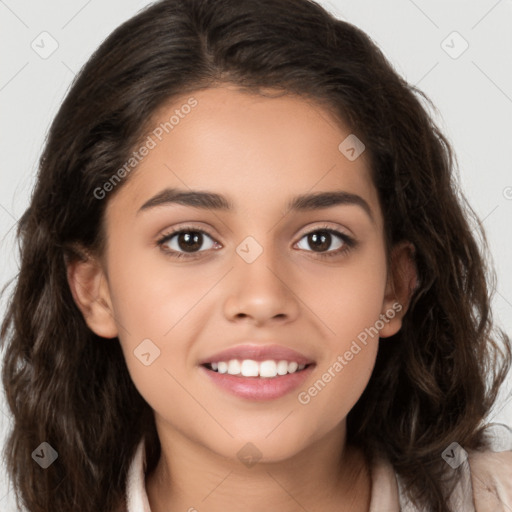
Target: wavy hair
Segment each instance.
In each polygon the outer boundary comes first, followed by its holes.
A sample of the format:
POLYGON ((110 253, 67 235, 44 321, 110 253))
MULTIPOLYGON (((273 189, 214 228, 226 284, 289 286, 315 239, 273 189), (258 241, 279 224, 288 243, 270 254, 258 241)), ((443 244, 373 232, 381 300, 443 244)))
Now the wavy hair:
POLYGON ((77 75, 50 128, 42 155, 31 200, 18 226, 20 265, 1 330, 4 353, 2 381, 14 421, 4 451, 18 506, 22 503, 29 512, 76 510, 91 512, 124 510, 126 473, 140 439, 146 438, 148 471, 155 467, 161 450, 151 410, 132 382, 118 341, 99 338, 88 328, 71 295, 66 276, 66 263, 85 256, 76 247, 101 255, 104 245, 103 213, 110 197, 123 186, 122 182, 102 201, 94 193, 121 167, 146 132, 155 114, 172 100, 187 93, 229 83, 256 94, 265 94, 266 88, 300 96, 324 106, 364 141, 384 218, 387 249, 406 239, 414 245, 419 281, 400 331, 379 347, 376 364, 367 387, 347 418, 347 442, 361 446, 367 455, 384 454, 404 482, 410 499, 435 511, 448 512, 448 468, 440 454, 454 440, 467 449, 486 448, 485 421, 511 363, 510 339, 492 321, 489 292, 496 278, 487 261, 485 235, 458 185, 453 150, 433 120, 427 106, 435 108, 425 94, 401 78, 373 41, 361 29, 337 19, 312 0, 162 0, 150 5, 117 28, 99 47, 77 75), (43 440, 58 450, 58 460, 43 472, 30 455, 43 440))

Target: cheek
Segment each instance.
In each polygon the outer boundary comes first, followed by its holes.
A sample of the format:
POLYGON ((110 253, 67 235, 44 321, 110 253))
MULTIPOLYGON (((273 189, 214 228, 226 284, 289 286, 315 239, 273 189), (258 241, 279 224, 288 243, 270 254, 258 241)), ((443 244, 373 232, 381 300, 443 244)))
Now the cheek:
POLYGON ((155 256, 156 249, 150 251, 135 249, 118 255, 112 252, 111 259, 113 263, 109 275, 112 301, 117 321, 125 328, 120 330, 120 336, 126 339, 131 338, 133 342, 145 338, 153 338, 162 342, 171 337, 170 333, 175 327, 187 324, 195 307, 202 296, 206 294, 218 278, 217 274, 213 275, 200 266, 180 266, 159 254, 155 256))
POLYGON ((300 277, 300 292, 302 300, 310 307, 319 320, 326 339, 330 340, 328 344, 342 350, 347 342, 355 338, 366 329, 374 325, 382 312, 386 285, 386 264, 384 250, 380 245, 374 243, 372 247, 354 254, 339 266, 306 268, 300 277))
POLYGON ((169 397, 187 409, 187 414, 201 416, 201 411, 197 409, 179 384, 189 378, 191 351, 206 325, 205 309, 212 310, 208 295, 219 279, 219 273, 204 266, 179 266, 160 256, 148 255, 151 251, 138 251, 134 247, 132 251, 112 252, 109 276, 112 303, 119 332, 119 339, 132 380, 140 393, 155 411, 165 411, 169 406, 169 397))
POLYGON ((316 286, 307 288, 304 280, 304 303, 318 305, 314 311, 319 320, 317 324, 322 331, 323 356, 317 367, 315 376, 309 384, 298 392, 298 401, 308 412, 320 411, 324 421, 333 427, 345 417, 361 396, 371 376, 378 350, 380 321, 385 291, 386 279, 386 267, 383 249, 376 247, 374 251, 368 251, 353 261, 351 265, 325 271, 325 275, 316 275, 316 286))
POLYGON ((322 430, 327 431, 337 425, 345 418, 364 392, 373 371, 378 350, 379 342, 378 332, 371 330, 375 322, 375 310, 369 309, 366 314, 356 311, 350 316, 352 311, 345 311, 344 315, 338 316, 337 323, 333 322, 337 334, 323 340, 325 356, 319 361, 310 381, 297 394, 297 402, 308 417, 318 418, 322 425, 322 430))

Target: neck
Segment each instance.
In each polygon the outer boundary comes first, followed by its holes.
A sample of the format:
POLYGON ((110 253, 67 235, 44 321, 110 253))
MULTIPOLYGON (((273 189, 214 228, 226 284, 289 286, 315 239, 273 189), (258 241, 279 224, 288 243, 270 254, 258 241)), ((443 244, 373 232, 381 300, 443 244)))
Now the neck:
POLYGON ((234 512, 242 508, 247 512, 257 512, 263 509, 278 510, 282 512, 348 510, 355 512, 367 512, 369 508, 371 487, 369 469, 361 451, 345 444, 345 423, 343 428, 330 433, 300 452, 285 460, 256 463, 248 468, 237 459, 227 459, 177 433, 159 432, 162 450, 158 463, 153 472, 146 476, 146 488, 152 512, 167 512, 171 510, 221 512, 234 512))

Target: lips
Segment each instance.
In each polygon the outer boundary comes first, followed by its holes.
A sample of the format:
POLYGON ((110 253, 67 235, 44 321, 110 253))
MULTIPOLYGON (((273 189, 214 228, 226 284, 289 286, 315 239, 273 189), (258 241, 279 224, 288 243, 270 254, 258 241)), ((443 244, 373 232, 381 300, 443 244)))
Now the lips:
POLYGON ((313 358, 283 345, 273 344, 262 345, 247 343, 228 348, 210 355, 199 362, 200 371, 209 381, 214 383, 222 390, 243 399, 260 401, 277 399, 290 393, 305 382, 311 374, 316 364, 313 358))
POLYGON ((228 361, 233 359, 244 360, 251 360, 260 362, 268 360, 272 360, 279 361, 279 360, 294 361, 301 365, 308 365, 316 362, 306 355, 284 346, 276 344, 263 345, 251 344, 243 344, 226 349, 208 356, 198 363, 203 366, 209 364, 221 361, 228 361))
POLYGON ((304 384, 311 376, 316 365, 312 364, 307 366, 302 370, 294 373, 272 378, 246 377, 242 377, 224 374, 209 370, 206 366, 200 366, 199 371, 207 380, 207 382, 215 384, 217 388, 230 395, 246 401, 255 401, 260 402, 274 400, 288 396, 293 396, 292 392, 304 384))

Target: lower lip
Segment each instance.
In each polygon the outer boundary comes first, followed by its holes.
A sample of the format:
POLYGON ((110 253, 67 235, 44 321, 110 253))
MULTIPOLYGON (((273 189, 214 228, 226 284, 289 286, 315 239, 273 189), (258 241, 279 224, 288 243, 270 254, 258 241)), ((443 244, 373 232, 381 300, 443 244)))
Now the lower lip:
POLYGON ((258 401, 277 399, 289 393, 300 386, 310 375, 315 365, 312 364, 301 371, 271 378, 257 377, 248 377, 234 376, 227 373, 223 374, 210 370, 200 365, 200 369, 217 385, 232 394, 239 397, 251 400, 260 400, 258 401))

